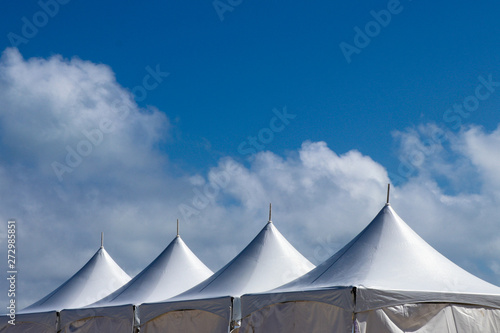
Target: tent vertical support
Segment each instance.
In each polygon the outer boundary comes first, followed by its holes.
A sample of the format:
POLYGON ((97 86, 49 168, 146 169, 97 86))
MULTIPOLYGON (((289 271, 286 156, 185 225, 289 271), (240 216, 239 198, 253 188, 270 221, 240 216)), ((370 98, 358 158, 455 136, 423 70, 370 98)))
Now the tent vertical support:
POLYGON ((133 318, 132 333, 139 333, 140 331, 139 312, 139 310, 137 306, 136 305, 132 305, 133 313, 133 318))
POLYGON ((357 288, 355 287, 353 287, 351 291, 351 292, 353 296, 353 304, 354 304, 352 316, 352 328, 351 332, 354 333, 359 333, 359 329, 357 324, 356 321, 356 317, 357 299, 357 288))
POLYGON ((61 326, 60 312, 58 311, 56 311, 56 332, 61 332, 62 329, 61 326))
POLYGON ((231 297, 231 301, 230 310, 230 319, 228 327, 228 332, 231 332, 235 327, 235 323, 233 319, 234 300, 234 297, 231 297))

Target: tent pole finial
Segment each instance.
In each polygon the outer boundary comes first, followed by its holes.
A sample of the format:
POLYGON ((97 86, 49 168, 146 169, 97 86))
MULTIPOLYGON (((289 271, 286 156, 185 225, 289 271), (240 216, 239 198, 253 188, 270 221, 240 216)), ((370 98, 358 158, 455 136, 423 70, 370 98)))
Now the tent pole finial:
POLYGON ((102 231, 101 233, 101 246, 99 247, 103 248, 104 233, 102 231))
POLYGON ((269 207, 269 218, 268 222, 271 223, 272 223, 272 217, 271 219, 272 213, 272 205, 270 202, 269 207))
POLYGON ((179 237, 179 219, 177 219, 177 237, 179 237))
POLYGON ((389 182, 387 189, 387 198, 386 205, 389 205, 390 203, 389 198, 390 200, 390 184, 389 182))

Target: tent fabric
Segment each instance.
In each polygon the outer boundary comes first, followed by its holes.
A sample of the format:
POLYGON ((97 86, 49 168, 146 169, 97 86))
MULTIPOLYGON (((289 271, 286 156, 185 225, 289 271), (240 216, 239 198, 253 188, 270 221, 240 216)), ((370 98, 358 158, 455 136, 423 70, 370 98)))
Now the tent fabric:
MULTIPOLYGON (((283 302, 259 309, 258 311, 252 312, 250 316, 245 319, 245 325, 240 328, 239 333, 265 333, 269 332, 278 333, 301 333, 305 332, 312 333, 322 333, 326 332, 345 333, 352 333, 352 313, 341 308, 328 304, 312 301, 296 301, 292 302, 283 302), (308 315, 314 312, 314 316, 308 315)), ((374 332, 383 332, 381 331, 371 331, 374 332)))
POLYGON ((34 313, 20 314, 16 314, 15 321, 15 325, 8 324, 9 316, 0 316, 0 333, 56 333, 58 325, 58 317, 56 311, 48 311, 50 312, 34 313))
MULTIPOLYGON (((486 295, 495 295, 494 306, 500 306, 500 288, 480 279, 464 270, 446 258, 417 235, 396 213, 390 205, 386 205, 366 228, 356 237, 339 251, 311 272, 281 288, 281 290, 302 290, 327 288, 333 286, 347 286, 359 287, 360 291, 366 291, 363 297, 357 299, 356 307, 361 310, 365 310, 386 305, 392 305, 391 294, 395 301, 401 304, 398 298, 404 296, 406 291, 410 293, 408 297, 413 301, 428 301, 427 296, 432 295, 433 301, 462 302, 467 294, 486 295), (376 302, 370 293, 376 290, 386 291, 382 302, 376 302)), ((490 306, 492 302, 484 301, 480 298, 475 298, 479 304, 490 306)))
POLYGON ((204 280, 213 274, 189 248, 178 234, 162 252, 158 257, 126 284, 106 297, 94 303, 83 309, 76 310, 66 310, 61 312, 61 319, 63 327, 71 328, 70 332, 77 332, 81 333, 92 332, 93 327, 99 327, 109 329, 113 328, 113 332, 130 332, 133 328, 134 306, 146 302, 160 301, 178 294, 204 280))
POLYGON ((231 297, 221 297, 217 298, 182 301, 144 304, 139 307, 139 312, 141 332, 146 332, 150 333, 157 332, 164 332, 170 329, 177 328, 173 331, 184 332, 199 332, 194 328, 205 328, 200 331, 221 332, 227 332, 231 318, 231 313, 232 301, 231 297))
POLYGON ((175 311, 166 313, 155 320, 148 322, 144 325, 141 326, 141 332, 147 333, 162 332, 228 332, 229 323, 222 318, 205 311, 199 310, 184 310, 182 311, 175 311))
POLYGON ((76 273, 69 279, 59 287, 40 300, 20 311, 16 315, 16 328, 11 325, 5 327, 0 325, 0 332, 20 332, 55 333, 58 328, 58 312, 65 308, 78 308, 90 304, 114 291, 130 280, 130 277, 120 268, 102 246, 87 263, 76 273))
POLYGON ((476 305, 480 305, 486 307, 500 308, 500 289, 497 294, 493 294, 466 292, 447 292, 425 291, 391 290, 379 290, 359 287, 356 292, 357 300, 355 310, 357 312, 368 311, 368 310, 408 303, 455 303, 476 305))
POLYGON ((61 333, 72 333, 76 332, 83 333, 106 332, 123 333, 132 333, 134 325, 134 307, 130 305, 123 306, 95 308, 89 308, 66 310, 61 311, 60 316, 60 321, 61 333))
POLYGON ((346 333, 351 333, 353 320, 354 300, 352 288, 333 288, 315 291, 280 292, 269 294, 242 295, 242 324, 239 333, 259 333, 274 332, 278 333, 297 332, 304 332, 321 333, 325 332, 346 333))
POLYGON ((176 297, 174 300, 206 298, 224 296, 238 297, 246 293, 260 292, 272 289, 282 285, 310 271, 315 266, 295 249, 276 228, 272 222, 268 222, 255 238, 232 260, 206 280, 176 297))
MULTIPOLYGON (((478 306, 483 309, 490 308, 500 309, 500 288, 478 278, 454 264, 434 249, 415 233, 395 212, 388 203, 364 230, 338 252, 307 274, 285 285, 266 293, 242 296, 242 331, 249 325, 249 318, 255 310, 268 306, 278 306, 282 302, 276 295, 288 293, 288 301, 313 301, 339 307, 348 310, 350 305, 343 298, 330 296, 339 293, 342 289, 352 290, 352 313, 371 311, 404 304, 429 303, 466 304, 478 306)), ((324 319, 312 312, 308 315, 315 316, 319 321, 324 319)))
POLYGON ((231 318, 229 310, 232 304, 231 297, 220 297, 218 298, 204 299, 183 301, 179 301, 158 303, 144 304, 140 306, 139 312, 141 320, 141 324, 152 320, 168 312, 180 310, 199 310, 211 313, 225 319, 228 324, 231 318))
POLYGON ((111 293, 128 282, 130 278, 109 255, 102 246, 87 263, 75 274, 58 288, 40 300, 22 310, 20 313, 27 313, 51 311, 59 311, 63 309, 83 307, 92 303, 111 293))
POLYGON ((229 296, 204 299, 194 299, 182 301, 177 301, 154 303, 148 303, 140 305, 138 309, 140 327, 140 331, 150 333, 161 333, 170 331, 177 332, 198 332, 227 333, 233 316, 233 298, 229 296))
POLYGON ((419 304, 407 304, 363 312, 356 314, 356 323, 360 333, 381 332, 387 332, 402 333, 406 332, 425 333, 443 332, 456 333, 473 333, 500 332, 500 309, 487 308, 475 306, 439 303, 421 303, 419 304))
MULTIPOLYGON (((221 296, 224 299, 237 299, 223 309, 226 317, 229 316, 232 308, 232 320, 241 319, 241 310, 239 298, 242 294, 252 292, 260 292, 275 288, 296 278, 310 271, 314 266, 293 247, 276 228, 270 220, 259 233, 236 257, 206 280, 185 292, 173 298, 161 303, 144 304, 140 306, 140 323, 149 322, 150 328, 154 325, 160 328, 164 326, 154 324, 151 313, 155 313, 157 317, 170 311, 180 311, 185 307, 189 308, 191 300, 194 304, 209 304, 214 301, 217 305, 221 296)), ((214 332, 218 332, 215 327, 211 327, 214 332)), ((227 326, 221 332, 227 332, 227 326)), ((193 316, 192 321, 197 321, 193 316)), ((198 315, 198 311, 192 313, 198 315)), ((219 323, 215 318, 214 322, 219 323)), ((189 319, 184 319, 185 323, 189 319)), ((159 328, 156 332, 161 332, 159 328)))
POLYGON ((241 299, 241 305, 242 315, 245 316, 275 304, 291 302, 299 300, 302 301, 311 301, 318 302, 337 307, 353 314, 355 308, 352 288, 326 288, 322 290, 301 291, 291 292, 281 292, 243 295, 241 299))
POLYGON ((93 306, 107 306, 112 305, 137 304, 163 301, 189 289, 214 274, 189 248, 181 238, 177 235, 157 258, 129 282, 108 296, 93 304, 93 306))

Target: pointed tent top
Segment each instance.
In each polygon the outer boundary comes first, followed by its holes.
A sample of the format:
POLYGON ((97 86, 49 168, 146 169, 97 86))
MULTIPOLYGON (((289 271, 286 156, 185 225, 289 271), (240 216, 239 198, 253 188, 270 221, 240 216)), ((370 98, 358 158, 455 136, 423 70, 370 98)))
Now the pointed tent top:
POLYGON ((272 205, 270 202, 269 207, 269 218, 268 222, 271 223, 272 223, 272 205))
POLYGON ((230 296, 238 297, 246 293, 261 292, 275 288, 293 280, 305 274, 316 267, 293 247, 270 221, 269 221, 251 242, 234 258, 210 277, 196 286, 170 300, 183 300, 230 296))
POLYGON ((105 233, 101 232, 101 244, 100 248, 103 248, 104 234, 105 233))
POLYGON ((388 183, 387 192, 387 198, 386 205, 390 205, 390 200, 389 202, 390 196, 390 183, 388 183))
MULTIPOLYGON (((316 290, 341 286, 350 286, 374 290, 383 290, 388 293, 381 297, 367 294, 358 300, 357 307, 363 310, 408 302, 425 301, 431 296, 433 300, 458 302, 471 301, 464 294, 492 294, 500 296, 499 288, 465 271, 434 249, 412 230, 397 214, 390 205, 386 204, 368 226, 340 250, 309 273, 292 282, 277 289, 281 291, 316 290)), ((487 304, 485 300, 476 299, 477 304, 487 304)), ((500 304, 500 300, 495 300, 496 304, 500 304)))
POLYGON ((96 307, 121 305, 130 304, 139 304, 149 302, 158 302, 172 297, 191 288, 211 276, 214 273, 207 267, 201 261, 189 248, 180 237, 175 237, 163 251, 144 269, 139 273, 129 282, 92 305, 96 307))
POLYGON ((24 309, 19 313, 27 313, 53 311, 60 311, 64 309, 71 309, 84 307, 102 298, 103 295, 107 295, 124 285, 131 279, 129 275, 125 273, 111 257, 104 248, 100 248, 83 267, 65 282, 56 289, 43 298, 24 309))
POLYGON ((179 219, 177 219, 177 232, 176 236, 179 237, 180 236, 179 231, 179 219))

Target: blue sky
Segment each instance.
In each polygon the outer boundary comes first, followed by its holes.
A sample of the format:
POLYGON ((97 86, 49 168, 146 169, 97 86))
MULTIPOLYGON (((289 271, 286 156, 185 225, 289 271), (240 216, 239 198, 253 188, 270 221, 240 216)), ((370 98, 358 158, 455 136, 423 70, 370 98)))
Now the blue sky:
MULTIPOLYGON (((213 153, 237 154, 235 143, 265 126, 272 108, 286 106, 299 117, 285 135, 277 136, 269 148, 279 153, 296 148, 305 140, 324 140, 339 153, 355 148, 368 154, 391 169, 397 164, 397 157, 391 153, 392 131, 428 122, 443 123, 443 111, 470 94, 479 76, 497 72, 498 49, 496 16, 498 5, 493 2, 455 6, 404 1, 400 3, 400 14, 392 14, 390 23, 358 54, 353 54, 349 65, 338 46, 342 41, 353 45, 355 25, 362 28, 373 19, 369 12, 387 9, 388 1, 352 5, 323 2, 312 4, 298 2, 273 4, 245 2, 224 13, 221 21, 212 3, 157 3, 141 4, 132 2, 108 3, 71 1, 59 8, 58 12, 35 36, 18 46, 24 57, 47 57, 56 53, 68 58, 74 57, 111 66, 121 86, 131 89, 142 82, 146 66, 158 66, 172 75, 154 90, 139 105, 154 105, 167 114, 176 125, 176 135, 200 148, 186 150, 173 143, 165 147, 173 158, 196 168, 208 167, 207 158, 214 164, 213 153), (205 138, 210 143, 211 151, 204 149, 205 138)), ((9 16, 2 20, 2 36, 12 32, 22 36, 23 16, 31 21, 41 7, 34 1, 5 11, 9 16)), ((465 121, 484 125, 492 130, 497 122, 496 113, 484 111, 500 98, 488 99, 483 108, 465 121)), ((8 38, 3 38, 4 45, 9 46, 8 38)))
POLYGON ((90 257, 101 230, 110 233, 108 251, 132 275, 142 269, 171 239, 167 226, 178 218, 186 220, 186 243, 213 269, 219 268, 249 241, 265 221, 268 201, 275 203, 276 219, 283 218, 282 232, 315 264, 317 249, 327 243, 330 253, 346 242, 374 217, 383 204, 385 183, 395 183, 394 209, 426 240, 463 267, 493 283, 500 284, 500 261, 490 253, 500 249, 498 214, 499 192, 498 165, 500 82, 499 4, 493 1, 453 4, 412 1, 373 1, 369 3, 229 1, 211 2, 72 1, 6 3, 0 14, 1 71, 0 116, 0 163, 3 204, 0 215, 4 221, 13 216, 26 226, 21 232, 24 273, 20 301, 26 305, 52 290, 90 257), (105 133, 89 154, 58 179, 53 162, 64 163, 69 148, 76 150, 86 134, 99 127, 102 119, 111 119, 118 129, 105 133), (210 203, 188 217, 182 207, 191 206, 197 189, 209 184, 229 160, 237 164, 240 170, 218 189, 210 203), (357 47, 357 52, 345 57, 340 43, 357 47), (120 118, 114 110, 119 105, 128 105, 127 115, 120 118), (450 230, 449 238, 436 235, 439 230, 450 230), (70 248, 80 261, 63 255, 70 248), (367 35, 362 46, 358 30, 367 35), (247 153, 255 141, 255 153, 247 153), (50 262, 59 257, 59 265, 50 262), (284 121, 278 115, 288 114, 284 121))

